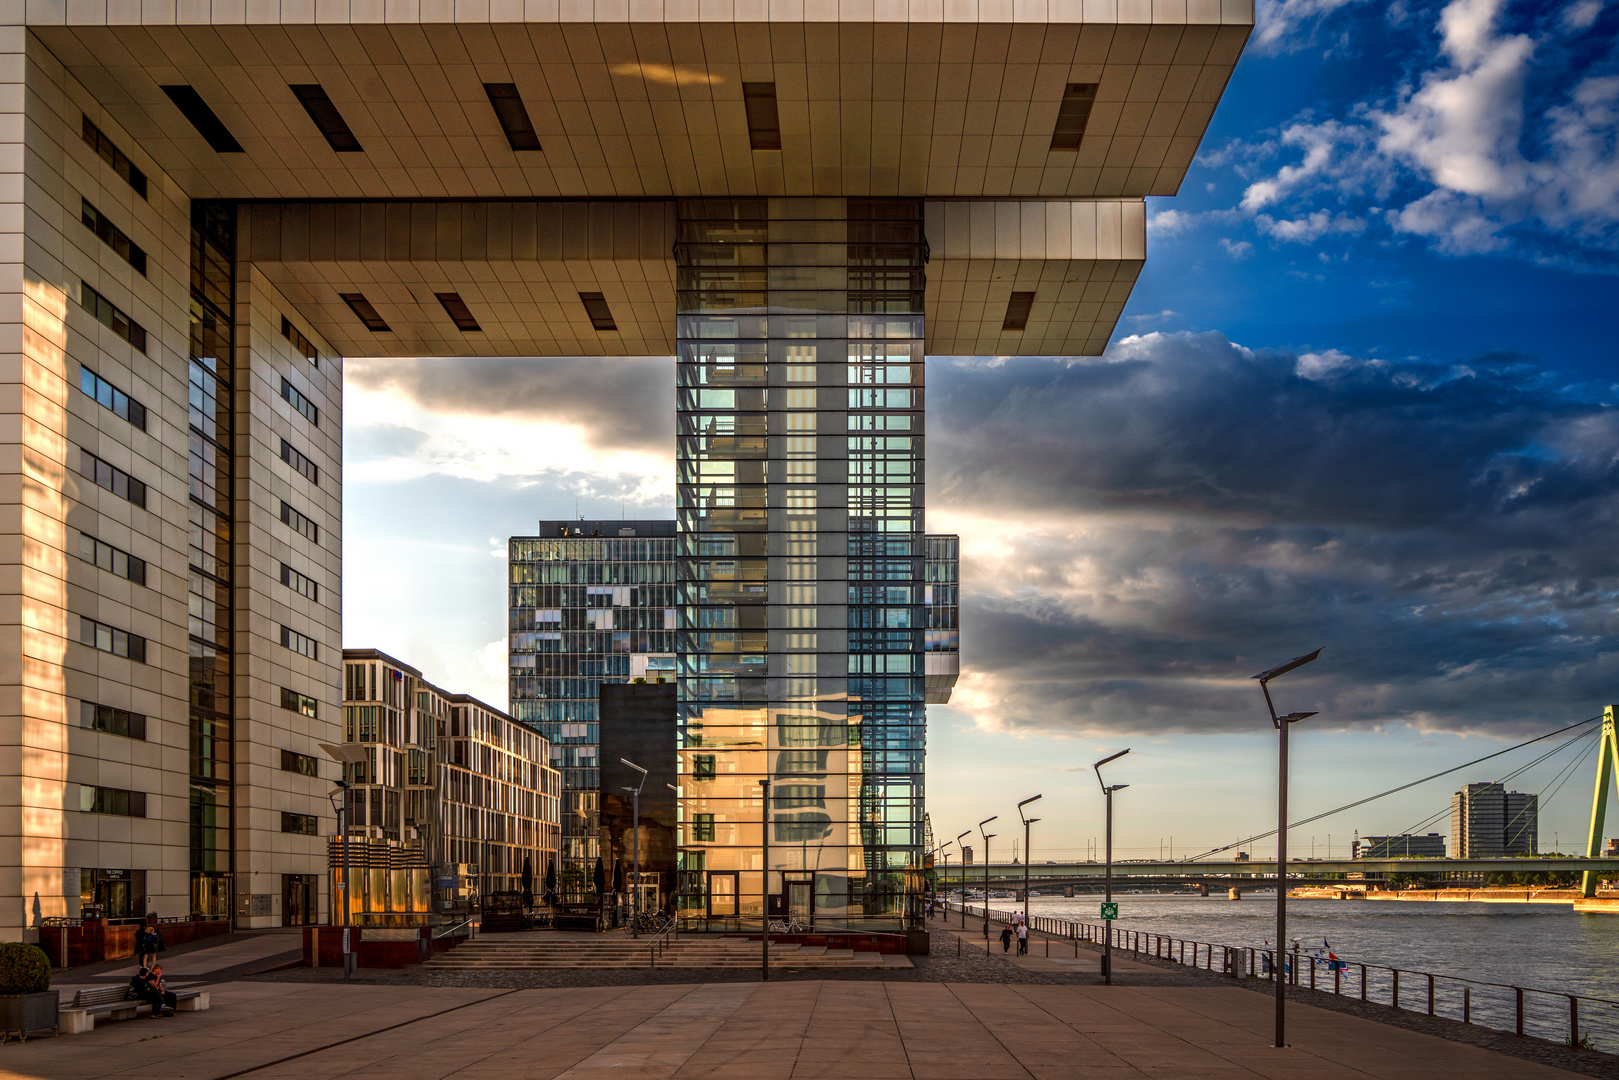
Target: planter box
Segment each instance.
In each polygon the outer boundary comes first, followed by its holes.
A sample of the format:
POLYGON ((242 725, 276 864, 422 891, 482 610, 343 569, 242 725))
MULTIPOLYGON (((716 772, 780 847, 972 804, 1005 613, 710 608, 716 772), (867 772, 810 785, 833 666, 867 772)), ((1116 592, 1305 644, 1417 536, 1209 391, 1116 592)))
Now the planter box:
POLYGON ((57 1030, 60 993, 55 990, 17 995, 0 995, 0 1029, 8 1040, 14 1032, 25 1040, 30 1031, 57 1030))

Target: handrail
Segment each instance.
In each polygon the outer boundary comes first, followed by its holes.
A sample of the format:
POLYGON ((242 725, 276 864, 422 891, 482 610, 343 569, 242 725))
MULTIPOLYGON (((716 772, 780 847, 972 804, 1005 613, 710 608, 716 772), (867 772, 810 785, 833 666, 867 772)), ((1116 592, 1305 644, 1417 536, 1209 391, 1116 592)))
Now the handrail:
POLYGON ((474 921, 474 917, 470 915, 458 922, 443 924, 442 928, 437 928, 432 936, 434 940, 440 940, 453 935, 463 927, 468 927, 474 921))
POLYGON ((655 968, 657 959, 676 938, 678 931, 678 919, 670 918, 664 924, 649 941, 649 967, 655 968))
MULTIPOLYGON (((1342 960, 1301 953, 1296 942, 1293 952, 1286 954, 1285 971, 1289 984, 1339 996, 1357 996, 1361 1002, 1385 1003, 1396 1009, 1444 1017, 1447 1009, 1461 1022, 1561 1042, 1571 1046, 1598 1049, 1596 1033, 1605 1045, 1619 1049, 1619 1021, 1606 1014, 1619 1007, 1619 1000, 1342 960), (1401 1004, 1401 975, 1412 976, 1423 989, 1418 1009, 1401 1004), (1552 999, 1560 1010, 1566 1001, 1566 1023, 1533 1014, 1537 998, 1552 999), (1346 995, 1344 974, 1352 968, 1358 969, 1358 984, 1346 995), (1587 1014, 1582 1031, 1581 1001, 1608 1007, 1587 1014), (1331 988, 1318 985, 1318 972, 1324 968, 1332 977, 1331 988), (1510 1003, 1495 999, 1509 995, 1473 994, 1474 990, 1510 992, 1510 1003), (1308 984, 1302 981, 1301 971, 1308 969, 1308 984), (1377 1001, 1385 990, 1387 1002, 1377 1001), (1566 1032, 1564 1039, 1551 1037, 1566 1032)), ((1278 958, 1275 949, 1220 944, 1126 929, 1106 923, 1094 923, 1031 915, 1029 929, 1074 942, 1076 956, 1080 942, 1101 943, 1112 933, 1114 950, 1242 977, 1272 980, 1278 958), (1216 949, 1221 951, 1221 964, 1215 965, 1216 949)), ((941 900, 945 913, 953 909, 982 918, 985 907, 941 900)), ((1017 912, 988 909, 990 919, 1009 922, 1017 912)))

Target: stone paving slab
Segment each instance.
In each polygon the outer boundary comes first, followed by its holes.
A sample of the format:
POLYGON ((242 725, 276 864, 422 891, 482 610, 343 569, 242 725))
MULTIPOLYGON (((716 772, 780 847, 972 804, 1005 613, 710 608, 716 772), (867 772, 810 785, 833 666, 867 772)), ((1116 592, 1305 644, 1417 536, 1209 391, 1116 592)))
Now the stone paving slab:
POLYGON ((170 1080, 217 1080, 249 1068, 255 1080, 353 1080, 463 1077, 484 1080, 675 1080, 738 1077, 791 1080, 988 1080, 1056 1077, 1122 1080, 1173 1075, 1213 1080, 1549 1080, 1575 1073, 1296 1002, 1289 1008, 1291 1048, 1273 1049, 1269 999, 1235 988, 802 981, 507 990, 242 982, 215 983, 211 1012, 109 1024, 81 1036, 35 1039, 0 1049, 0 1076, 47 1080, 94 1080, 135 1075, 170 1080))

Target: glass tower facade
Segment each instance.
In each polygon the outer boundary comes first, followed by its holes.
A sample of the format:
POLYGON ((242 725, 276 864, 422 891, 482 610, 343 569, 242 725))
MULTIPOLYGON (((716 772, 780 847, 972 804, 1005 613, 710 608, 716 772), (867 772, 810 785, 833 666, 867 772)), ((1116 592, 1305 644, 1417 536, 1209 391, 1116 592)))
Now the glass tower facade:
POLYGON ((598 835, 599 746, 598 689, 603 682, 628 682, 641 676, 652 682, 675 677, 675 530, 673 521, 540 521, 537 535, 509 539, 509 705, 511 714, 550 740, 551 765, 561 771, 562 785, 559 891, 565 903, 588 900, 595 863, 601 852, 598 835))
POLYGON ((897 924, 903 915, 905 870, 919 865, 923 808, 923 269, 927 258, 919 199, 681 199, 677 212, 677 506, 679 539, 680 909, 689 918, 719 922, 758 920, 766 902, 817 926, 897 924))

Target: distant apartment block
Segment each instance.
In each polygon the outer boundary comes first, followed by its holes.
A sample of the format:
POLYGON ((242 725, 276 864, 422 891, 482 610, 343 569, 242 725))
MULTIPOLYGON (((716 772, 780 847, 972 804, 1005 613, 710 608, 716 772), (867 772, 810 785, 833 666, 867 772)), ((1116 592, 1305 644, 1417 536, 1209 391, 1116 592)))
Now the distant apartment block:
POLYGON ((1506 791, 1500 783, 1479 783, 1466 785, 1452 796, 1450 850, 1456 858, 1486 858, 1536 854, 1538 848, 1538 796, 1506 791))
POLYGON ((563 790, 560 885, 563 900, 585 900, 596 860, 603 855, 599 839, 599 687, 605 683, 625 683, 637 678, 675 682, 676 544, 674 520, 608 521, 539 521, 536 535, 509 540, 509 695, 512 714, 550 741, 551 764, 561 772, 563 790))
POLYGON ((1440 833, 1408 834, 1358 837, 1352 844, 1352 859, 1419 858, 1443 858, 1446 853, 1445 839, 1440 833))
MULTIPOLYGON (((550 747, 542 735, 470 695, 449 693, 424 680, 419 670, 375 649, 344 649, 343 739, 364 748, 365 761, 343 766, 349 788, 346 805, 355 920, 362 925, 417 922, 431 912, 458 909, 482 893, 519 890, 525 858, 538 885, 558 853, 561 780, 549 763, 550 747)), ((329 871, 336 873, 344 855, 339 837, 329 844, 329 871)))

